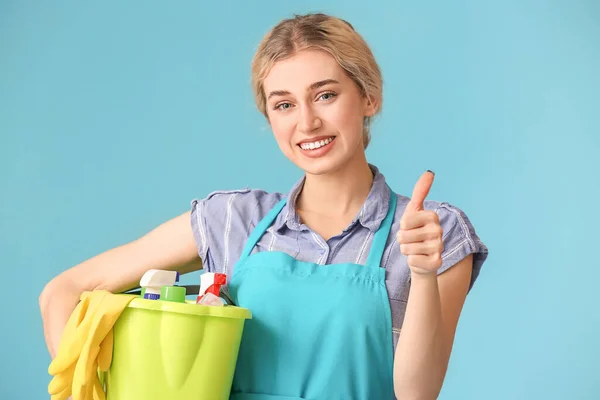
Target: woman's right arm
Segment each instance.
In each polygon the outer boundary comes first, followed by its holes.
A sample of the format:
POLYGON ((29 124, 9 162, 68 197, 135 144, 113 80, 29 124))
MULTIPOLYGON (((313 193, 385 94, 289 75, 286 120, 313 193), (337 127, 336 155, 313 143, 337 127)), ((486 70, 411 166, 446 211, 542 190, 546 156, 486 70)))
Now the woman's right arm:
POLYGON ((65 271, 50 281, 43 290, 39 298, 40 309, 42 315, 45 338, 51 357, 55 357, 64 327, 84 291, 102 289, 115 293, 126 291, 139 285, 139 281, 144 273, 150 269, 176 270, 183 274, 201 269, 202 263, 199 257, 190 222, 190 212, 186 212, 162 224, 138 239, 100 254, 65 271))

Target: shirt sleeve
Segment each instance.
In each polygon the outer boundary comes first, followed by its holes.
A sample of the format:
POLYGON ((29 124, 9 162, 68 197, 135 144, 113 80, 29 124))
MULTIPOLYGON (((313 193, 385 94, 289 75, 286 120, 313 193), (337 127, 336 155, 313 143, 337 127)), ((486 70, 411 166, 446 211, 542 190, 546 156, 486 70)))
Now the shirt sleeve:
POLYGON ((442 265, 438 272, 439 275, 447 270, 469 255, 473 253, 473 270, 469 289, 472 288, 488 255, 488 249, 478 236, 473 225, 465 213, 460 209, 448 203, 440 203, 436 211, 439 217, 441 226, 443 230, 443 241, 444 249, 442 255, 442 265))
POLYGON ((212 192, 205 199, 196 199, 191 202, 191 225, 198 252, 203 264, 204 270, 217 273, 225 273, 230 277, 234 267, 240 256, 250 234, 259 221, 274 203, 278 196, 261 190, 245 189, 212 192))
POLYGON ((256 208, 256 199, 249 195, 252 191, 248 189, 217 191, 210 193, 205 199, 194 199, 191 203, 191 224, 199 255, 202 261, 204 269, 209 272, 226 273, 230 262, 229 258, 235 248, 243 246, 242 241, 249 236, 249 232, 252 221, 252 215, 256 208))

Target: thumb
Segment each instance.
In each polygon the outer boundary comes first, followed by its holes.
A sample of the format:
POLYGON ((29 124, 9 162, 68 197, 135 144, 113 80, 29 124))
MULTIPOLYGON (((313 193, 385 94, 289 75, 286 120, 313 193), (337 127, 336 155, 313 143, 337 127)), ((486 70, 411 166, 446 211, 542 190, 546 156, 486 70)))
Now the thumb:
POLYGON ((423 204, 430 190, 434 180, 435 175, 433 171, 428 170, 428 171, 421 175, 414 187, 412 197, 406 208, 406 211, 413 212, 422 211, 424 208, 423 204))

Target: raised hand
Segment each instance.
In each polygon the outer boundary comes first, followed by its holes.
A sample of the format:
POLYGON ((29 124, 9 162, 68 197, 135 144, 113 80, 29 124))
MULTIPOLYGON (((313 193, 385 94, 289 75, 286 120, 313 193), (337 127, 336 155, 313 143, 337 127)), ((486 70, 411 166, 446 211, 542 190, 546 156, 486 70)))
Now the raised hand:
POLYGON ((412 273, 426 274, 436 273, 442 264, 441 255, 443 251, 442 230, 437 213, 433 211, 425 210, 423 204, 429 192, 434 180, 434 175, 433 171, 427 171, 420 178, 414 186, 412 197, 406 208, 400 223, 400 229, 397 236, 401 252, 405 255, 412 273))

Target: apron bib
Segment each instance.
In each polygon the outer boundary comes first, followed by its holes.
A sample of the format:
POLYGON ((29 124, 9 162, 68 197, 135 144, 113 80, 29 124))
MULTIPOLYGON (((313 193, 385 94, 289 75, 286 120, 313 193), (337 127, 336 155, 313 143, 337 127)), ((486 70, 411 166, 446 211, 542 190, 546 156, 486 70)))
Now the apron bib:
POLYGON ((296 400, 300 399, 347 400, 381 400, 394 399, 393 384, 393 351, 391 313, 385 282, 385 270, 380 264, 396 208, 396 195, 392 191, 388 213, 374 237, 366 265, 348 263, 325 265, 299 261, 283 252, 260 252, 250 255, 253 248, 284 207, 286 199, 277 204, 256 227, 250 236, 235 269, 229 285, 231 295, 237 305, 251 310, 253 318, 245 323, 230 399, 237 400, 296 400))

